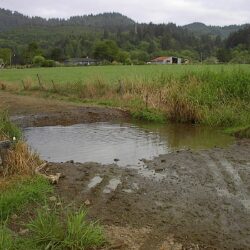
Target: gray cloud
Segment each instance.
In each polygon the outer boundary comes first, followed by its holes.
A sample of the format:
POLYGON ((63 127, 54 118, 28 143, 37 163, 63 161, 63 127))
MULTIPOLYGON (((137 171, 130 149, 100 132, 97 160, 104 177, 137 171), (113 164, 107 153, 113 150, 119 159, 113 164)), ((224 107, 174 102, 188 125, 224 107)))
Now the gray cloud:
POLYGON ((62 17, 66 18, 75 15, 94 14, 113 11, 121 13, 130 17, 136 21, 141 22, 167 23, 171 21, 180 25, 198 21, 213 25, 221 25, 250 23, 250 7, 249 0, 104 0, 54 0, 0 0, 0 7, 18 11, 31 16, 41 16, 46 18, 53 17, 62 17))

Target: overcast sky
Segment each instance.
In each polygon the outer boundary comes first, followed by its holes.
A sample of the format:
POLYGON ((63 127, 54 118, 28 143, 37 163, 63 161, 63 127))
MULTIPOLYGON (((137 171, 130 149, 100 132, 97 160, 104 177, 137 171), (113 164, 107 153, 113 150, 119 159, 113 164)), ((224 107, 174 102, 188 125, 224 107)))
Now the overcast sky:
POLYGON ((146 22, 163 23, 173 22, 179 25, 187 24, 193 22, 202 22, 213 25, 224 25, 235 24, 250 23, 250 0, 0 0, 0 7, 21 12, 21 13, 32 16, 41 16, 46 18, 53 17, 62 17, 66 18, 75 15, 94 14, 106 12, 119 12, 139 22, 146 22))

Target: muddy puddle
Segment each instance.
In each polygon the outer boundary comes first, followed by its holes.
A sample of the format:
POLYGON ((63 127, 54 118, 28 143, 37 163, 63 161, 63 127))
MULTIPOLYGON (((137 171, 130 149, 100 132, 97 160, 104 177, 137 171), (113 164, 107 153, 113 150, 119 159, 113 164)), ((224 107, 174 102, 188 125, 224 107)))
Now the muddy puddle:
POLYGON ((24 130, 25 138, 30 146, 39 153, 43 159, 52 162, 64 162, 72 160, 76 162, 97 162, 103 164, 108 164, 115 163, 121 166, 131 165, 133 166, 141 164, 141 159, 145 159, 149 160, 161 154, 164 154, 183 149, 203 149, 215 147, 226 147, 230 145, 234 142, 233 138, 213 129, 196 126, 156 124, 142 124, 97 122, 99 123, 94 123, 78 124, 70 126, 59 126, 29 127, 24 130))

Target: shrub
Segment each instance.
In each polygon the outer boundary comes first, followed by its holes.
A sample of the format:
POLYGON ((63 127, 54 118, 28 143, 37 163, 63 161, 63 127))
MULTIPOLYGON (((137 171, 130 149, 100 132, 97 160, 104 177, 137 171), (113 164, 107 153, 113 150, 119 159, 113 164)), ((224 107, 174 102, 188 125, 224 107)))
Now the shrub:
POLYGON ((45 61, 45 58, 43 56, 39 55, 38 56, 34 56, 33 60, 32 61, 34 65, 38 66, 42 66, 45 61))

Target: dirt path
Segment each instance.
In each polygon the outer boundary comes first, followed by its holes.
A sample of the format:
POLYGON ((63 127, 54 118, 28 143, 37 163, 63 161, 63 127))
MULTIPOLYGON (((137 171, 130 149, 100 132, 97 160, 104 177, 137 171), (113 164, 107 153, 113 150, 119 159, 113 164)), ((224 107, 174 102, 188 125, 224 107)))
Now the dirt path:
POLYGON ((78 123, 95 122, 109 121, 120 120, 129 120, 130 116, 128 112, 121 109, 98 107, 87 106, 74 104, 67 102, 60 101, 40 98, 28 96, 24 96, 11 94, 7 92, 0 91, 0 110, 7 109, 11 115, 14 122, 23 127, 33 126, 66 125, 74 124, 78 123))
MULTIPOLYGON (((64 176, 56 187, 56 192, 67 203, 74 202, 80 206, 86 203, 89 208, 89 214, 91 218, 100 219, 112 244, 109 249, 140 249, 145 250, 164 249, 250 249, 250 140, 239 140, 236 144, 227 149, 221 149, 217 148, 193 152, 187 150, 159 156, 152 161, 145 161, 137 166, 121 167, 114 165, 105 166, 95 163, 56 163, 50 163, 46 171, 50 173, 62 172, 64 176)), ((83 107, 29 97, 17 96, 0 92, 0 107, 8 106, 16 121, 24 126, 37 125, 68 124, 78 122, 93 122, 128 118, 128 114, 122 110, 90 107, 83 107)))

